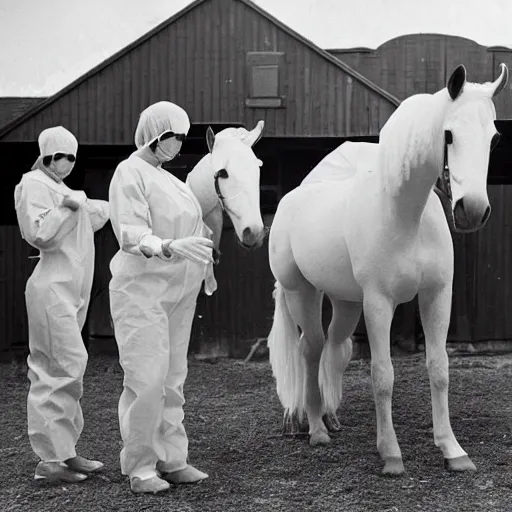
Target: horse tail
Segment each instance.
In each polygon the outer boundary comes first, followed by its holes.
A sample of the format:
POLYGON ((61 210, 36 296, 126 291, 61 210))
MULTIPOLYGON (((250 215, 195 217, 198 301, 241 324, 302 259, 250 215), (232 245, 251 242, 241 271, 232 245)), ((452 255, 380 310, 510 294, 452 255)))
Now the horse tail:
POLYGON ((286 414, 296 413, 299 418, 303 417, 305 409, 305 380, 306 375, 304 362, 299 350, 300 333, 298 327, 292 318, 287 304, 285 292, 281 284, 276 280, 273 296, 275 301, 275 309, 272 327, 268 338, 269 358, 276 384, 277 393, 286 414))
POLYGON ((352 339, 349 337, 341 343, 334 343, 329 340, 325 343, 321 355, 319 371, 319 385, 322 399, 323 411, 324 414, 335 414, 342 400, 342 384, 344 371, 351 359, 352 355, 352 339))

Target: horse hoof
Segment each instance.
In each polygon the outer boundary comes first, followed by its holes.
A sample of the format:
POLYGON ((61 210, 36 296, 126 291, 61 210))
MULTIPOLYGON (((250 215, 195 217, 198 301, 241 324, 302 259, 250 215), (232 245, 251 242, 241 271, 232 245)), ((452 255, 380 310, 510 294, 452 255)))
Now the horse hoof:
POLYGON ((382 475, 391 476, 399 476, 405 473, 405 469, 403 463, 402 457, 389 457, 384 460, 384 467, 382 470, 382 475))
POLYGON ((308 426, 302 421, 299 418, 295 413, 290 414, 289 412, 285 412, 283 420, 282 433, 283 437, 304 437, 308 436, 308 426))
POLYGON ((331 440, 327 432, 323 432, 322 431, 311 434, 309 442, 310 446, 313 447, 318 446, 325 445, 329 444, 331 440))
POLYGON ((467 471, 476 471, 476 467, 469 457, 466 455, 458 457, 449 459, 444 459, 445 464, 445 468, 449 471, 454 471, 458 472, 467 471))
POLYGON ((339 421, 335 413, 328 413, 323 416, 323 421, 325 425, 329 432, 334 433, 340 432, 342 429, 341 423, 339 421))

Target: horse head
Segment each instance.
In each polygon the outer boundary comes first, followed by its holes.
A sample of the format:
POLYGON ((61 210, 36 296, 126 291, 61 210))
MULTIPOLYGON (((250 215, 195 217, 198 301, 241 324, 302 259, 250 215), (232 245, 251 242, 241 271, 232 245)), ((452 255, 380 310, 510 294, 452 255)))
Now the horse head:
POLYGON ((233 224, 237 237, 243 247, 250 249, 257 248, 262 245, 265 235, 265 231, 260 210, 260 169, 262 162, 255 155, 252 149, 253 145, 261 138, 265 122, 259 121, 254 129, 250 131, 243 128, 228 128, 215 135, 211 127, 208 128, 206 136, 210 159, 210 167, 213 172, 213 185, 219 206, 228 214, 233 224))
POLYGON ((501 74, 494 82, 481 84, 466 82, 466 69, 461 65, 454 70, 447 83, 447 87, 438 93, 444 95, 447 106, 443 123, 444 147, 444 164, 438 186, 451 202, 455 230, 462 232, 470 232, 482 228, 489 218, 491 209, 487 193, 487 177, 490 152, 500 139, 495 127, 496 112, 493 98, 503 90, 508 80, 508 67, 501 63, 501 74))

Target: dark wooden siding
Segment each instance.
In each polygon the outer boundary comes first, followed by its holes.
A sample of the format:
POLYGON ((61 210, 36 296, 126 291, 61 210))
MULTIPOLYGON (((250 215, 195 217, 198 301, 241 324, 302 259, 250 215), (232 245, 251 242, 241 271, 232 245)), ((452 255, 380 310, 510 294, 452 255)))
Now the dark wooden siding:
POLYGON ((454 298, 453 303, 452 326, 449 337, 455 341, 512 340, 512 334, 512 211, 512 185, 490 185, 488 189, 492 212, 489 222, 481 231, 468 235, 454 235, 455 259, 454 298))
POLYGON ((26 344, 28 340, 28 332, 24 291, 26 282, 34 267, 33 260, 29 259, 31 247, 22 240, 17 226, 0 226, 0 351, 7 349, 12 345, 18 343, 26 344))
MULTIPOLYGON (((467 235, 454 234, 455 264, 451 321, 448 342, 512 341, 512 276, 512 185, 489 185, 488 190, 492 213, 488 224, 479 232, 467 235)), ((248 340, 267 336, 271 326, 273 311, 272 291, 274 282, 268 263, 267 247, 255 253, 245 253, 234 243, 228 230, 224 235, 223 243, 224 259, 218 270, 219 290, 212 298, 201 297, 198 304, 198 315, 203 315, 202 319, 196 319, 194 348, 204 350, 211 344, 222 343, 222 350, 234 352, 240 349, 240 340, 248 340)), ((393 337, 408 337, 414 333, 414 315, 418 314, 416 301, 400 306, 392 330, 393 337)), ((366 336, 364 321, 362 318, 355 333, 366 336)), ((329 307, 327 307, 327 321, 329 318, 329 307)))
POLYGON ((151 103, 165 99, 173 101, 185 108, 193 122, 240 122, 252 127, 260 118, 266 121, 265 136, 351 136, 376 135, 395 108, 391 102, 350 75, 245 3, 233 0, 209 0, 188 12, 174 22, 103 69, 91 76, 5 136, 4 141, 20 141, 35 140, 41 130, 51 125, 62 124, 70 129, 82 144, 131 144, 139 113, 151 103), (246 52, 285 52, 280 93, 285 97, 285 108, 263 109, 246 107, 245 102, 250 90, 246 69, 246 52))
MULTIPOLYGON (((455 257, 455 274, 451 322, 448 340, 454 342, 504 341, 512 339, 512 274, 510 263, 512 255, 512 185, 489 185, 489 197, 493 211, 487 226, 478 233, 467 235, 454 235, 455 257)), ((193 351, 237 355, 246 350, 249 342, 268 335, 272 321, 273 307, 272 295, 273 279, 269 266, 267 245, 254 252, 246 252, 237 245, 232 228, 224 231, 221 244, 222 260, 216 271, 219 289, 212 297, 199 296, 191 347, 193 351)), ((0 351, 15 343, 27 343, 27 334, 24 287, 34 265, 29 259, 29 246, 21 239, 17 226, 0 226, 0 312, 2 320, 0 327, 0 351)), ((104 293, 95 308, 96 313, 91 326, 92 334, 109 335, 108 314, 108 296, 104 293)), ((394 335, 401 335, 403 330, 411 331, 411 315, 415 314, 413 304, 402 308, 402 318, 395 322, 394 335)), ((356 332, 361 335, 365 334, 364 321, 361 321, 356 332)), ((270 224, 272 216, 266 216, 265 223, 270 224)), ((105 272, 106 262, 101 264, 105 272)))
MULTIPOLYGON (((363 49, 359 50, 329 50, 329 52, 392 94, 402 99, 416 93, 433 93, 445 87, 450 74, 457 65, 462 64, 467 68, 469 82, 483 82, 495 80, 499 72, 499 64, 504 61, 512 72, 512 51, 482 46, 474 41, 462 37, 434 34, 413 34, 392 39, 374 50, 363 49)), ((512 118, 512 89, 510 85, 495 100, 498 118, 512 118)))
MULTIPOLYGON (((258 338, 267 336, 271 327, 273 315, 273 303, 272 294, 274 283, 268 260, 268 239, 260 249, 250 253, 239 246, 233 228, 224 230, 221 246, 222 258, 215 271, 219 289, 210 297, 203 294, 199 296, 191 341, 191 351, 195 352, 220 354, 234 356, 246 355, 248 346, 258 338)), ((264 219, 266 225, 270 225, 272 214, 264 219)))
MULTIPOLYGON (((266 244, 258 251, 248 252, 238 245, 233 228, 226 228, 221 243, 222 260, 215 272, 218 283, 218 289, 213 296, 199 295, 190 350, 197 352, 237 356, 246 352, 249 344, 259 337, 265 337, 270 329, 273 312, 272 292, 274 283, 268 261, 268 248, 266 244)), ((14 345, 28 345, 28 328, 24 293, 26 282, 35 266, 34 260, 29 260, 30 247, 22 240, 17 226, 0 226, 0 352, 14 345)), ((91 305, 91 316, 90 331, 93 336, 109 336, 113 334, 109 314, 108 285, 109 277, 108 264, 103 256, 112 253, 111 230, 102 229, 96 240, 98 256, 96 260, 96 277, 103 290, 91 305)), ((270 217, 265 222, 270 223, 270 217)))
POLYGON ((32 108, 39 103, 41 103, 47 98, 19 97, 0 97, 0 129, 2 128, 32 108))

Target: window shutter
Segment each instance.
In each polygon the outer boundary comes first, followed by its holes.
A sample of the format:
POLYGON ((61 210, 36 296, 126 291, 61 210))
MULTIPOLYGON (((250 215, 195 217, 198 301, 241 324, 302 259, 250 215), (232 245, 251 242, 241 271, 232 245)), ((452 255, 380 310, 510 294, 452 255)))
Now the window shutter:
POLYGON ((249 94, 246 100, 246 106, 260 108, 277 108, 282 107, 284 98, 282 92, 281 78, 283 73, 284 52, 248 52, 247 59, 249 94))

